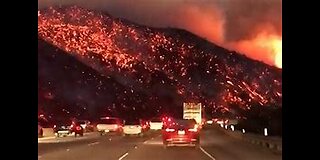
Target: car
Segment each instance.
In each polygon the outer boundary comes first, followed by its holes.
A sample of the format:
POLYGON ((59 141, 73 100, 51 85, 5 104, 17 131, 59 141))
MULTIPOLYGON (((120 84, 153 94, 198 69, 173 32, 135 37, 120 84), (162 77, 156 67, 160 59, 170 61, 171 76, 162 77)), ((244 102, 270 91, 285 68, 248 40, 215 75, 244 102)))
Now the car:
POLYGON ((136 135, 143 136, 146 131, 147 131, 147 127, 146 124, 142 123, 144 122, 138 119, 133 119, 135 120, 128 120, 126 121, 124 126, 123 129, 123 134, 124 136, 131 135, 136 135))
POLYGON ((57 137, 66 136, 70 134, 71 134, 70 125, 70 124, 64 121, 58 121, 58 123, 57 121, 53 127, 53 130, 56 136, 57 137))
POLYGON ((171 123, 165 127, 162 131, 162 138, 164 147, 166 148, 171 145, 178 145, 182 144, 185 145, 185 144, 194 146, 194 147, 198 148, 200 144, 200 129, 198 125, 194 119, 176 119, 171 123))
POLYGON ((81 123, 75 122, 77 121, 72 121, 71 124, 67 121, 59 121, 54 125, 53 130, 54 132, 57 137, 66 136, 72 134, 73 132, 75 136, 80 135, 78 136, 83 136, 83 133, 84 131, 80 124, 81 123))
POLYGON ((43 137, 43 129, 41 125, 40 126, 40 122, 38 122, 38 137, 43 137))
POLYGON ((75 133, 74 134, 76 138, 77 135, 82 136, 84 135, 84 129, 81 125, 77 120, 74 120, 70 126, 71 133, 75 133))
POLYGON ((83 128, 85 132, 93 132, 94 131, 94 127, 93 126, 89 120, 81 120, 77 121, 79 122, 81 127, 83 128))
POLYGON ((162 128, 160 129, 162 129, 171 124, 172 122, 173 124, 173 118, 171 117, 167 117, 167 116, 163 118, 162 119, 162 128))
POLYGON ((146 132, 150 130, 150 122, 146 120, 142 119, 140 119, 140 120, 142 126, 143 132, 146 132))
POLYGON ((98 132, 100 132, 100 135, 104 135, 108 133, 115 133, 121 135, 123 131, 123 122, 120 118, 112 117, 102 117, 97 124, 96 129, 97 127, 98 132))
POLYGON ((154 118, 150 120, 150 129, 153 130, 161 130, 163 126, 163 123, 161 119, 157 118, 154 118))

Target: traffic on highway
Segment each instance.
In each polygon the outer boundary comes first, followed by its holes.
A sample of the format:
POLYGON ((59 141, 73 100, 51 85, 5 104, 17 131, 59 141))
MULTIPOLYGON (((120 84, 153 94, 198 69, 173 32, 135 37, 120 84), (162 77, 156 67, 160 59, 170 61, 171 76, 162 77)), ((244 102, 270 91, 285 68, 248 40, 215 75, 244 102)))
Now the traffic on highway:
POLYGON ((255 1, 241 0, 121 0, 96 0, 76 1, 38 0, 38 160, 282 160, 282 34, 281 13, 282 0, 255 1))
POLYGON ((76 136, 78 130, 71 126, 78 123, 65 123, 67 130, 63 129, 61 133, 52 127, 52 133, 46 132, 49 136, 44 135, 38 139, 38 159, 51 160, 89 160, 111 159, 118 160, 135 160, 164 159, 205 160, 255 160, 259 159, 272 160, 281 160, 281 153, 274 150, 267 149, 261 146, 244 142, 239 139, 231 137, 225 133, 225 129, 220 126, 219 120, 214 119, 206 120, 203 124, 199 124, 193 119, 178 119, 171 117, 154 118, 149 120, 124 120, 114 117, 102 117, 95 126, 88 126, 84 127, 79 125, 84 132, 82 136, 76 136), (151 123, 157 119, 163 119, 161 129, 158 128, 159 123, 151 123), (87 128, 93 127, 93 130, 87 128))

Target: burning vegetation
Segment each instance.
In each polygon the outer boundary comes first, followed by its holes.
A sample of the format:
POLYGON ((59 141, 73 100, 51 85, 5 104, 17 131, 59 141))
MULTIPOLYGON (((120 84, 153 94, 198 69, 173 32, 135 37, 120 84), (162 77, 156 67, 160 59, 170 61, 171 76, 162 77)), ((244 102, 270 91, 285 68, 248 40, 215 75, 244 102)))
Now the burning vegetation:
MULTIPOLYGON (((180 104, 184 101, 189 100, 202 102, 207 108, 224 108, 229 111, 230 105, 235 105, 243 109, 250 109, 252 105, 271 106, 282 106, 282 73, 281 69, 250 59, 236 52, 227 50, 198 37, 186 31, 172 28, 162 29, 142 26, 109 16, 100 12, 96 12, 74 6, 59 8, 49 8, 38 11, 38 34, 39 38, 73 56, 83 63, 93 68, 104 76, 110 77, 126 88, 122 90, 112 90, 117 98, 121 100, 122 105, 115 102, 110 106, 137 108, 123 104, 129 101, 141 103, 146 102, 145 97, 149 97, 148 102, 154 102, 149 106, 157 104, 161 96, 168 96, 179 101, 174 103, 180 104)), ((85 79, 95 79, 99 84, 94 93, 107 88, 107 80, 102 80, 89 73, 84 72, 85 76, 79 81, 88 81, 85 79)), ((281 39, 270 42, 274 49, 278 51, 281 45, 281 39)), ((281 64, 281 53, 276 63, 281 64)), ((47 52, 43 48, 41 52, 47 52)), ((257 40, 257 45, 261 42, 257 40)))

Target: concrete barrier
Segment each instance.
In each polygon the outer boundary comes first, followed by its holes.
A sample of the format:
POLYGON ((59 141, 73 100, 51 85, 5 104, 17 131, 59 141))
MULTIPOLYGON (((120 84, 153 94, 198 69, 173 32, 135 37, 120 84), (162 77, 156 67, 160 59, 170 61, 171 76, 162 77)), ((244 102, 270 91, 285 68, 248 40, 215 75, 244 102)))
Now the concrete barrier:
POLYGON ((233 131, 224 129, 220 127, 216 127, 218 128, 231 137, 238 139, 254 144, 262 146, 266 148, 268 148, 274 151, 282 153, 282 138, 280 137, 273 137, 269 136, 267 137, 262 135, 258 135, 250 133, 243 133, 240 131, 233 131))
POLYGON ((43 128, 43 137, 48 137, 55 136, 54 133, 53 128, 43 128))

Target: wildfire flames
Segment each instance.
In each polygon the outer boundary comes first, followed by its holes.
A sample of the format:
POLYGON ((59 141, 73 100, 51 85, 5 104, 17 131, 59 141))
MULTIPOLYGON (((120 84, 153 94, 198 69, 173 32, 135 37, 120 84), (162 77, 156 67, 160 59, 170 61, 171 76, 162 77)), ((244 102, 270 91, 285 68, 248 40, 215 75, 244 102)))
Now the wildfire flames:
MULTIPOLYGON (((154 29, 127 24, 121 21, 117 21, 109 17, 102 14, 75 7, 64 9, 58 9, 50 8, 44 12, 39 11, 38 16, 38 35, 46 41, 79 58, 88 60, 92 59, 99 62, 103 63, 103 67, 110 69, 115 69, 109 64, 115 63, 119 70, 124 69, 132 73, 136 72, 133 65, 141 62, 144 66, 146 71, 150 72, 155 70, 164 72, 175 84, 171 83, 170 85, 176 85, 178 95, 184 95, 188 92, 195 97, 200 97, 201 90, 208 89, 213 83, 230 87, 221 94, 222 99, 226 102, 236 102, 248 108, 246 102, 255 100, 262 105, 278 102, 282 95, 281 90, 282 82, 278 75, 278 71, 273 73, 269 67, 258 67, 254 69, 250 68, 251 71, 246 71, 248 67, 244 67, 237 63, 232 53, 224 55, 228 60, 223 59, 220 54, 215 54, 215 48, 205 49, 197 47, 197 43, 181 38, 181 35, 169 35, 154 29), (207 84, 197 82, 196 87, 198 92, 191 89, 195 83, 190 74, 191 69, 201 66, 201 71, 208 80, 207 84), (249 96, 246 100, 240 96, 245 91, 249 96), (253 78, 249 78, 246 72, 255 72, 253 78), (246 78, 235 78, 241 75, 246 78), (202 66, 201 61, 205 61, 202 66)), ((277 59, 276 64, 281 67, 281 37, 266 35, 258 35, 255 39, 237 44, 242 50, 263 51, 267 48, 277 59), (259 50, 255 50, 258 46, 259 50)), ((136 79, 137 83, 145 84, 148 78, 146 77, 136 79)))
POLYGON ((254 38, 250 40, 246 40, 238 42, 235 43, 231 45, 233 49, 234 48, 240 51, 240 52, 244 52, 248 54, 252 57, 259 57, 259 59, 264 59, 266 63, 270 64, 274 64, 277 68, 282 68, 282 37, 276 35, 264 33, 260 33, 254 38))
POLYGON ((276 66, 279 66, 277 67, 282 68, 282 40, 280 39, 278 40, 274 40, 273 44, 274 43, 275 58, 275 62, 276 66))

